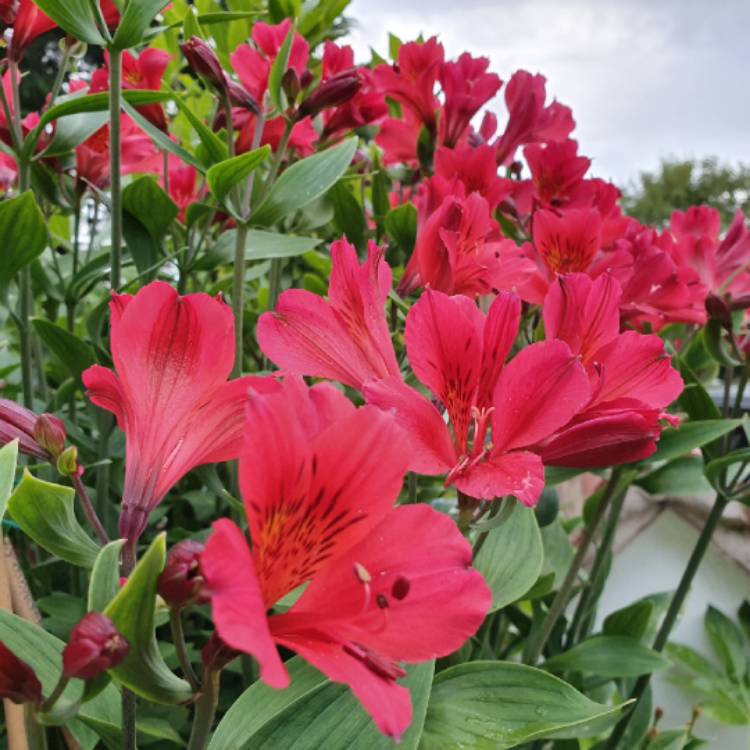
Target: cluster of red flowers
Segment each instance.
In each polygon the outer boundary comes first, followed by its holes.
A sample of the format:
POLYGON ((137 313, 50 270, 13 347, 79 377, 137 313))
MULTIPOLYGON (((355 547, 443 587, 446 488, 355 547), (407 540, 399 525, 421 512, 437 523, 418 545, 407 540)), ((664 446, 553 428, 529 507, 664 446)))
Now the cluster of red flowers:
MULTIPOLYGON (((293 125, 287 139, 292 155, 304 156, 365 125, 376 125, 385 165, 402 164, 413 178, 392 192, 392 205, 411 200, 418 213, 417 243, 397 287, 402 296, 424 290, 406 315, 404 337, 409 369, 399 363, 384 312, 393 277, 382 248, 371 243, 363 262, 345 238, 333 244, 328 299, 304 290, 287 290, 258 323, 257 339, 264 354, 282 369, 283 377, 250 376, 228 381, 235 353, 232 313, 222 301, 200 293, 181 297, 165 282, 153 282, 134 295, 114 295, 110 306, 113 371, 94 365, 83 376, 91 401, 114 414, 128 444, 120 532, 133 542, 145 531, 150 512, 188 471, 201 464, 239 459, 240 482, 252 543, 231 520, 218 520, 201 558, 200 586, 206 585, 218 634, 227 646, 257 657, 264 681, 281 688, 289 681, 277 644, 297 652, 334 680, 349 684, 382 731, 398 738, 410 724, 411 710, 401 665, 450 654, 478 629, 490 604, 490 592, 471 564, 471 548, 450 518, 425 505, 395 506, 406 471, 439 476, 470 500, 481 501, 512 495, 532 507, 544 487, 544 465, 602 468, 650 456, 683 384, 655 331, 672 322, 702 323, 707 294, 747 296, 750 234, 740 215, 722 240, 717 213, 704 207, 677 214, 662 232, 622 215, 614 185, 586 175, 591 164, 569 137, 575 124, 569 107, 546 100, 545 78, 519 70, 504 87, 509 119, 501 133, 492 113, 474 130, 473 119, 504 84, 483 59, 464 54, 449 62, 436 38, 402 45, 397 64, 357 69, 351 48, 325 43, 320 81, 312 91, 308 43, 297 33, 291 45, 284 89, 293 125), (358 408, 330 382, 307 386, 301 376, 326 379, 359 391, 366 404, 358 408), (519 333, 538 312, 545 332, 530 344, 519 333), (281 598, 309 584, 288 611, 273 611, 281 598), (520 148, 530 173, 523 179, 520 148)), ((260 117, 271 112, 267 99, 270 69, 290 29, 255 23, 251 43, 240 45, 231 56, 238 85, 198 41, 183 49, 193 69, 230 103, 238 153, 252 147, 260 117)), ((162 159, 134 121, 123 114, 123 172, 159 171, 162 159)), ((107 187, 107 126, 78 146, 76 172, 81 183, 107 187)), ((158 89, 168 62, 166 54, 149 50, 124 58, 125 86, 158 89)), ((194 170, 170 161, 169 192, 183 211, 200 193, 194 170)), ((196 550, 188 550, 170 589, 195 595, 196 550)), ((259 142, 280 149, 287 118, 263 119, 259 142)), ((160 105, 149 105, 141 114, 164 131, 168 123, 160 105)), ((97 70, 88 90, 105 90, 107 75, 97 70)))

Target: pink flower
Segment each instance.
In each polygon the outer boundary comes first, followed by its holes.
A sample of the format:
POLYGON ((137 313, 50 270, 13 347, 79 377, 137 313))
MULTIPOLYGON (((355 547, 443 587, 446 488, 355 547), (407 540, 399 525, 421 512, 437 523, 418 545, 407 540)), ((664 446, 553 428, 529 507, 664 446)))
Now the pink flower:
MULTIPOLYGON (((170 156, 168 168, 168 178, 169 196, 179 209, 178 219, 185 224, 187 210, 189 206, 200 201, 203 193, 203 189, 199 182, 197 170, 190 165, 185 164, 175 157, 170 156)), ((161 183, 164 188, 163 176, 162 175, 161 183)))
POLYGON ((95 679, 107 670, 115 667, 125 659, 129 652, 129 642, 122 636, 108 617, 98 612, 89 612, 73 627, 69 640, 63 652, 63 673, 65 677, 89 680, 95 679))
POLYGON ((212 616, 221 640, 230 648, 254 655, 260 665, 261 679, 273 687, 285 688, 290 680, 276 645, 293 650, 331 679, 349 686, 382 732, 398 739, 412 721, 409 692, 397 681, 406 674, 400 663, 416 663, 451 653, 479 628, 492 598, 480 575, 471 569, 471 549, 449 518, 423 505, 392 508, 402 486, 409 446, 391 416, 372 407, 357 409, 341 394, 326 384, 307 389, 299 379, 285 379, 277 393, 253 396, 249 403, 245 442, 240 459, 240 482, 252 539, 252 551, 242 531, 229 519, 216 522, 201 562, 212 599, 212 616), (287 613, 266 615, 280 598, 309 581, 304 593, 287 613))
POLYGON ((398 55, 398 63, 394 65, 381 64, 374 70, 377 83, 387 96, 399 103, 405 110, 409 110, 418 120, 423 125, 435 133, 436 124, 435 113, 440 105, 433 91, 441 71, 444 59, 444 49, 434 36, 422 43, 412 42, 401 45, 398 55))
MULTIPOLYGON (((162 50, 147 48, 136 57, 127 51, 122 52, 122 89, 132 89, 161 90, 164 73, 170 59, 170 55, 162 50)), ((167 131, 167 123, 163 108, 159 103, 141 106, 137 110, 152 123, 163 131, 167 131)), ((107 91, 109 87, 109 55, 105 52, 105 65, 95 71, 92 76, 89 92, 93 93, 107 91)))
POLYGON ((441 67, 439 78, 445 100, 440 119, 441 143, 450 148, 458 144, 467 130, 472 119, 482 106, 495 96, 502 85, 502 81, 496 74, 486 72, 490 61, 485 57, 474 58, 466 51, 457 60, 444 63, 441 67))
POLYGON ((144 530, 150 512, 178 480, 198 465, 237 458, 243 426, 243 405, 251 381, 261 388, 265 379, 245 378, 226 382, 234 361, 234 329, 231 311, 222 301, 203 294, 193 294, 181 297, 165 282, 153 282, 140 290, 136 296, 114 294, 111 303, 111 347, 115 371, 96 365, 83 372, 83 379, 92 402, 114 414, 126 440, 126 464, 120 528, 121 536, 135 541, 144 530))
POLYGON ((391 268, 384 262, 382 249, 370 242, 367 261, 359 265, 355 248, 343 239, 333 243, 331 247, 332 265, 328 301, 309 291, 293 289, 283 292, 274 311, 265 313, 259 318, 257 336, 261 351, 287 373, 329 378, 359 389, 369 380, 400 374, 385 318, 384 304, 391 287, 391 268))
POLYGON ((505 90, 505 100, 510 115, 504 132, 496 142, 497 163, 508 166, 513 160, 518 147, 532 143, 561 141, 566 139, 576 126, 569 108, 554 101, 545 107, 546 93, 545 89, 546 79, 541 75, 532 75, 526 71, 520 70, 513 74, 505 90))
POLYGON ((9 58, 17 62, 21 60, 26 49, 31 42, 41 35, 53 29, 57 28, 57 24, 50 19, 32 0, 18 0, 14 5, 16 9, 6 8, 3 12, 3 22, 13 26, 13 31, 9 49, 9 58))
POLYGON ((544 486, 543 460, 529 448, 557 431, 572 419, 590 399, 590 385, 585 371, 566 343, 559 341, 532 344, 521 351, 506 366, 505 361, 516 338, 520 315, 520 301, 514 294, 501 294, 494 300, 486 317, 466 296, 450 296, 427 289, 407 315, 405 339, 408 357, 415 375, 445 407, 451 429, 444 421, 440 409, 416 390, 393 377, 365 385, 364 394, 368 403, 396 411, 397 419, 410 438, 410 470, 424 474, 447 474, 446 482, 472 498, 493 499, 510 493, 527 505, 534 505, 544 486), (487 442, 490 426, 493 439, 487 442))
POLYGON ((609 274, 603 274, 594 280, 584 274, 560 276, 551 287, 544 304, 544 320, 547 339, 565 341, 575 355, 579 356, 588 374, 591 386, 591 398, 585 408, 557 433, 541 443, 540 452, 545 463, 583 468, 615 465, 643 459, 654 453, 661 430, 659 419, 667 418, 662 411, 682 393, 683 383, 665 351, 663 342, 658 336, 619 331, 620 286, 609 274))

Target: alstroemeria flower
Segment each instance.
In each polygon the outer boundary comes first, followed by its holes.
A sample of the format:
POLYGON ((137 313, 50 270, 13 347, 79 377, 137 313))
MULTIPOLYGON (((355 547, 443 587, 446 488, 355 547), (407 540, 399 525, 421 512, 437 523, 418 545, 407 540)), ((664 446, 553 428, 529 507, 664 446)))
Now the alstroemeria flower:
POLYGON ((393 377, 365 385, 364 393, 368 403, 396 411, 398 420, 410 438, 410 469, 421 474, 447 474, 446 482, 472 498, 491 499, 511 493, 526 505, 534 505, 544 486, 543 461, 530 447, 550 436, 571 420, 590 399, 589 380, 580 362, 563 340, 530 344, 505 365, 519 328, 520 301, 514 294, 501 294, 494 300, 486 317, 470 299, 426 290, 407 315, 405 339, 408 356, 415 375, 446 409, 450 426, 443 420, 441 412, 427 397, 393 377), (491 424, 491 442, 487 433, 491 424))
POLYGON ((132 541, 138 538, 146 526, 150 512, 181 477, 198 465, 235 459, 238 455, 244 420, 243 407, 250 382, 260 388, 265 379, 248 377, 226 382, 234 362, 234 327, 231 309, 222 301, 201 293, 181 297, 165 282, 154 282, 142 288, 135 296, 115 294, 111 302, 111 348, 115 371, 96 365, 82 373, 89 398, 97 405, 113 413, 126 438, 125 482, 119 528, 121 536, 132 541))
POLYGON ((492 598, 480 574, 471 569, 471 548, 449 518, 424 505, 392 507, 403 483, 409 445, 391 415, 372 407, 355 408, 341 393, 325 383, 308 389, 301 380, 286 378, 275 393, 251 396, 240 466, 240 483, 252 540, 252 550, 242 530, 225 518, 215 523, 201 563, 212 601, 212 616, 221 640, 231 648, 253 655, 259 661, 261 678, 272 687, 285 688, 290 680, 276 644, 295 651, 331 679, 348 685, 383 732, 398 739, 412 721, 409 692, 397 681, 406 674, 400 663, 417 663, 451 653, 479 628, 492 598), (309 581, 299 600, 285 614, 266 614, 280 598, 309 581))
POLYGON ((16 0, 13 6, 3 10, 3 22, 12 25, 13 30, 9 48, 9 58, 17 62, 21 60, 26 49, 31 42, 41 35, 57 27, 56 23, 49 18, 32 0, 16 0))
POLYGON ((661 432, 660 419, 672 420, 663 410, 682 393, 683 382, 664 350, 664 344, 660 337, 619 330, 621 289, 616 280, 606 273, 594 280, 584 274, 572 274, 560 277, 551 287, 544 304, 545 329, 548 340, 565 341, 582 362, 591 381, 591 400, 572 420, 553 436, 542 442, 539 450, 546 464, 584 468, 616 465, 643 459, 654 452, 661 432))
MULTIPOLYGON (((161 89, 163 77, 171 56, 162 50, 147 48, 136 57, 127 51, 122 52, 122 89, 136 89, 157 90, 161 89)), ((89 93, 101 92, 109 90, 109 54, 105 52, 105 65, 92 73, 89 93)), ((155 103, 138 107, 138 111, 152 123, 163 131, 167 132, 167 121, 161 104, 155 103)))
POLYGON ((274 311, 263 314, 258 321, 257 339, 262 352, 287 373, 314 376, 335 380, 360 390, 367 380, 399 375, 399 369, 385 318, 384 305, 391 287, 392 278, 391 269, 383 259, 384 251, 373 243, 369 245, 367 260, 360 265, 354 247, 343 239, 331 244, 332 268, 329 285, 328 301, 309 291, 293 289, 282 292, 274 311))

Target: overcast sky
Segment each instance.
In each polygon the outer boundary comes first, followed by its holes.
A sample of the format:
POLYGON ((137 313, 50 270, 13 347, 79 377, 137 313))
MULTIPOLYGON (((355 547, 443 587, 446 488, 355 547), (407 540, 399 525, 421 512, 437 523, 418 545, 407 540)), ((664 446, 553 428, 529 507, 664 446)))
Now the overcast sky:
MULTIPOLYGON (((594 160, 593 173, 623 184, 643 169, 654 169, 662 156, 694 157, 717 156, 723 161, 750 163, 750 2, 746 0, 464 0, 353 0, 346 14, 358 21, 350 39, 360 60, 368 59, 370 45, 386 56, 388 30, 409 41, 421 32, 426 36, 437 35, 451 58, 465 51, 491 58, 491 67, 505 82, 516 68, 542 73, 548 78, 547 94, 572 107, 577 126, 573 136, 579 140, 580 151, 594 160)), ((501 128, 505 111, 501 95, 490 105, 500 113, 501 128)))

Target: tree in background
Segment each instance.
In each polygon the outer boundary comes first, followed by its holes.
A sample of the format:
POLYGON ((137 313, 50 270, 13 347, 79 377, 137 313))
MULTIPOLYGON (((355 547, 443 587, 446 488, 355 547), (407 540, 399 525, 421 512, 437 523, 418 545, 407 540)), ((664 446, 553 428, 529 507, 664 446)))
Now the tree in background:
POLYGON ((740 164, 733 166, 722 164, 714 156, 699 160, 685 160, 663 159, 658 173, 641 172, 638 180, 623 189, 623 204, 627 213, 645 224, 665 225, 674 210, 685 210, 693 205, 707 204, 719 210, 724 227, 729 224, 735 212, 740 209, 747 213, 750 208, 750 166, 740 164))

